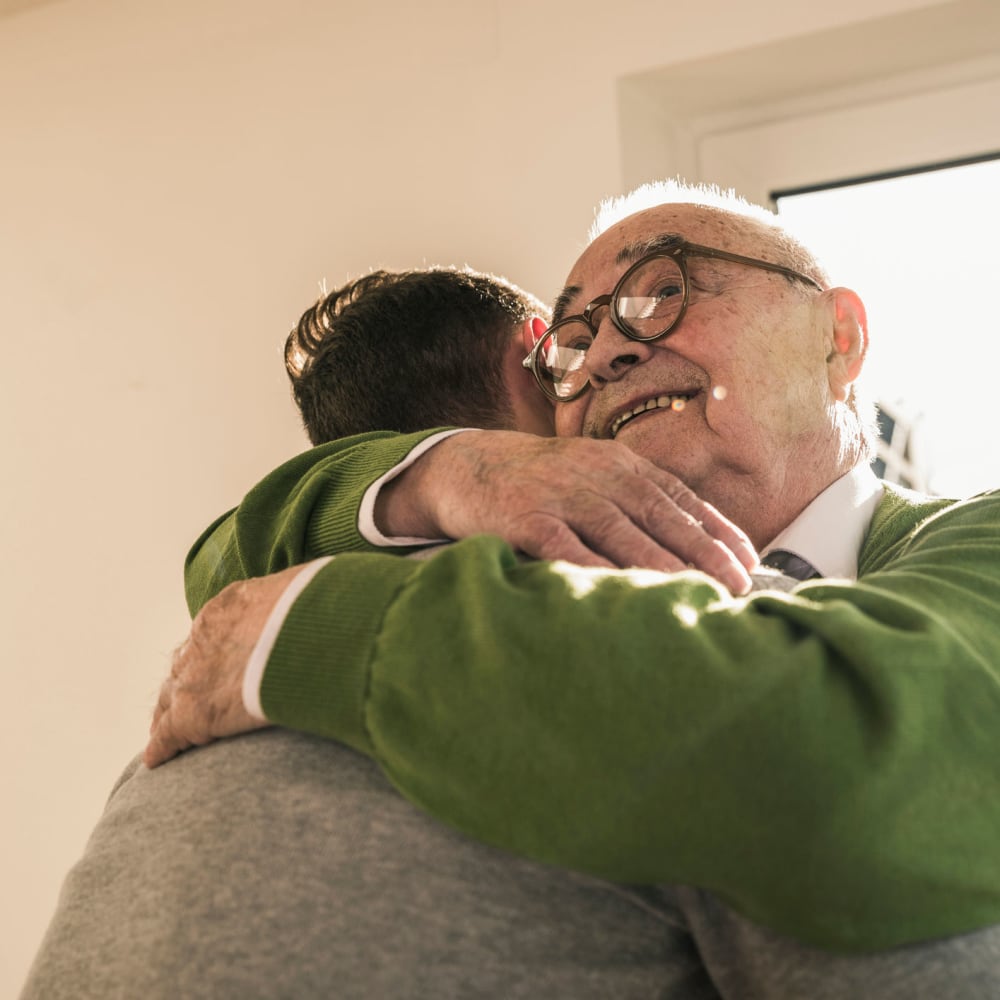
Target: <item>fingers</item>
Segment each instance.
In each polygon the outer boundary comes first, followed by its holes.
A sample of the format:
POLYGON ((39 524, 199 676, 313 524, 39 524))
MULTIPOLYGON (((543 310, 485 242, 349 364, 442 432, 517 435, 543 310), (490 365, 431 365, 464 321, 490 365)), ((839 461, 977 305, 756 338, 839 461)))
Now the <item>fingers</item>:
POLYGON ((711 575, 737 594, 747 593, 752 585, 747 570, 757 565, 757 556, 746 535, 677 479, 616 442, 587 439, 544 439, 508 432, 471 432, 453 437, 433 450, 439 464, 430 478, 413 480, 415 491, 428 488, 434 523, 448 536, 458 538, 481 532, 496 534, 536 558, 563 559, 590 566, 645 567, 671 572, 691 565, 711 575))
POLYGON ((523 519, 513 543, 524 552, 541 559, 561 559, 588 566, 652 568, 666 573, 694 567, 716 578, 736 595, 750 591, 751 580, 741 561, 725 543, 709 534, 704 526, 678 507, 661 491, 645 483, 640 488, 648 493, 641 503, 633 496, 625 509, 602 496, 592 495, 586 503, 578 496, 565 514, 565 520, 548 514, 523 519))
POLYGON ((575 503, 568 522, 586 544, 618 566, 640 566, 669 571, 692 566, 716 578, 735 594, 746 594, 752 585, 748 570, 758 565, 757 554, 745 533, 673 476, 612 442, 578 442, 587 447, 572 458, 576 465, 595 473, 595 492, 607 505, 588 511, 585 504, 575 503))
POLYGON ((201 746, 229 733, 228 728, 222 725, 210 695, 200 697, 173 676, 163 684, 150 729, 149 741, 143 753, 143 763, 150 768, 154 768, 192 747, 201 746))
POLYGON ((745 534, 673 476, 628 452, 601 442, 579 442, 586 446, 575 450, 568 463, 549 463, 547 481, 535 486, 535 510, 510 526, 521 549, 542 558, 562 558, 590 565, 601 565, 600 558, 617 567, 643 567, 672 572, 690 566, 710 574, 736 594, 746 593, 752 585, 747 570, 757 565, 757 555, 745 534), (569 532, 556 531, 554 523, 563 523, 569 532), (589 556, 577 555, 580 545, 589 556))
POLYGON ((186 641, 175 651, 172 661, 170 674, 161 686, 150 729, 149 743, 143 753, 143 763, 150 768, 154 768, 194 745, 191 739, 182 731, 185 720, 183 706, 185 697, 184 680, 186 657, 190 642, 186 641))
POLYGON ((182 738, 174 729, 174 718, 170 711, 170 704, 169 700, 164 704, 162 693, 161 700, 157 707, 153 722, 150 728, 150 736, 142 757, 144 765, 151 769, 167 761, 189 747, 190 743, 182 738))
POLYGON ((618 564, 599 554, 585 544, 575 532, 559 518, 537 514, 522 521, 520 531, 513 531, 508 541, 520 551, 537 559, 553 561, 560 560, 583 566, 607 568, 616 568, 618 564))
POLYGON ((152 769, 169 760, 184 750, 190 748, 193 744, 174 730, 172 716, 167 712, 160 716, 159 720, 151 729, 149 741, 142 755, 143 762, 148 768, 152 769))
POLYGON ((753 570, 759 563, 759 557, 752 543, 743 530, 723 516, 717 509, 702 499, 677 478, 654 466, 650 476, 651 481, 655 482, 679 509, 683 510, 702 526, 707 534, 727 547, 747 570, 753 570))
POLYGON ((155 767, 187 749, 268 725, 249 714, 242 700, 242 683, 248 660, 273 606, 301 567, 294 567, 272 576, 230 585, 204 607, 194 620, 189 638, 173 655, 170 674, 161 688, 151 724, 150 738, 142 759, 150 767, 155 767))
POLYGON ((648 479, 645 489, 637 490, 637 500, 630 504, 629 513, 646 535, 684 564, 698 569, 716 578, 735 594, 749 593, 751 581, 748 571, 758 564, 757 553, 743 532, 674 478, 660 472, 657 484, 648 479))

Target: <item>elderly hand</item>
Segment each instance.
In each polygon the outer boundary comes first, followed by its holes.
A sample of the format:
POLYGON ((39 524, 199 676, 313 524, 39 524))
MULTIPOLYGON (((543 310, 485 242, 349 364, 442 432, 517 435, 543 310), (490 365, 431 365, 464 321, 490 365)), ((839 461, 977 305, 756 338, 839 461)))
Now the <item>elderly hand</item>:
POLYGON ((151 768, 163 763, 182 751, 224 737, 267 726, 267 722, 256 719, 247 712, 243 704, 242 683, 248 660, 274 606, 301 566, 295 566, 270 576, 231 584, 205 605, 194 620, 189 638, 174 654, 170 674, 162 686, 150 730, 150 739, 143 756, 144 763, 151 768))
POLYGON ((381 490, 375 517, 387 535, 463 538, 476 533, 494 533, 527 554, 542 559, 562 559, 583 565, 610 567, 641 567, 673 572, 691 566, 715 577, 734 593, 745 594, 750 588, 749 570, 757 566, 757 554, 746 535, 676 478, 616 442, 577 438, 542 438, 515 432, 469 431, 440 442, 381 490))

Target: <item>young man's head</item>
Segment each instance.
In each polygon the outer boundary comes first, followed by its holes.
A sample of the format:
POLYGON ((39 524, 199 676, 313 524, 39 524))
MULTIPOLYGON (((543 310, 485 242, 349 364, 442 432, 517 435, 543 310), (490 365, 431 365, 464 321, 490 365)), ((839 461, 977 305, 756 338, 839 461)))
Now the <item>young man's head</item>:
POLYGON ((285 363, 305 427, 313 444, 374 430, 413 431, 447 425, 520 430, 552 435, 552 406, 540 395, 521 363, 524 354, 520 330, 533 315, 548 317, 547 308, 529 294, 498 277, 455 269, 396 272, 376 271, 333 291, 305 312, 285 343, 285 363))

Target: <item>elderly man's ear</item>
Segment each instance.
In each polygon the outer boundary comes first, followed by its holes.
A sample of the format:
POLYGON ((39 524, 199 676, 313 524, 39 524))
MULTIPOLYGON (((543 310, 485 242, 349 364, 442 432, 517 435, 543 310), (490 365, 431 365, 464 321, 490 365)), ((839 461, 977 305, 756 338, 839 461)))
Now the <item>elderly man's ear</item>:
POLYGON ((829 384, 833 397, 841 402, 847 401, 852 383, 858 378, 862 369, 868 345, 867 319, 864 304, 856 293, 846 288, 838 287, 827 290, 824 295, 827 299, 828 310, 829 336, 827 363, 829 384))

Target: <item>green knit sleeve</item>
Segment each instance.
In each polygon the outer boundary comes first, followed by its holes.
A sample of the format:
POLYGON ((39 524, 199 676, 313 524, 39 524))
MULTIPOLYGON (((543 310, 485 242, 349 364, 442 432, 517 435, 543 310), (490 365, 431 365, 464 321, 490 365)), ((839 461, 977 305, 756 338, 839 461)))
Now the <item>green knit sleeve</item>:
POLYGON ((788 594, 766 593, 734 599, 701 574, 590 570, 559 563, 519 563, 505 544, 488 536, 468 539, 423 562, 360 554, 334 560, 319 573, 292 609, 265 670, 261 703, 275 722, 344 740, 375 757, 395 785, 417 805, 475 838, 529 857, 624 881, 694 884, 713 891, 752 919, 816 946, 845 950, 877 949, 962 932, 1000 920, 1000 493, 939 510, 897 504, 892 533, 880 527, 886 558, 858 583, 815 581, 788 594))
POLYGON ((232 581, 263 575, 325 555, 374 549, 358 532, 358 512, 366 489, 385 473, 400 463, 418 443, 438 431, 401 435, 387 432, 375 432, 335 441, 310 450, 285 463, 256 485, 237 508, 215 521, 194 544, 185 561, 185 592, 192 616, 213 596, 232 581))

